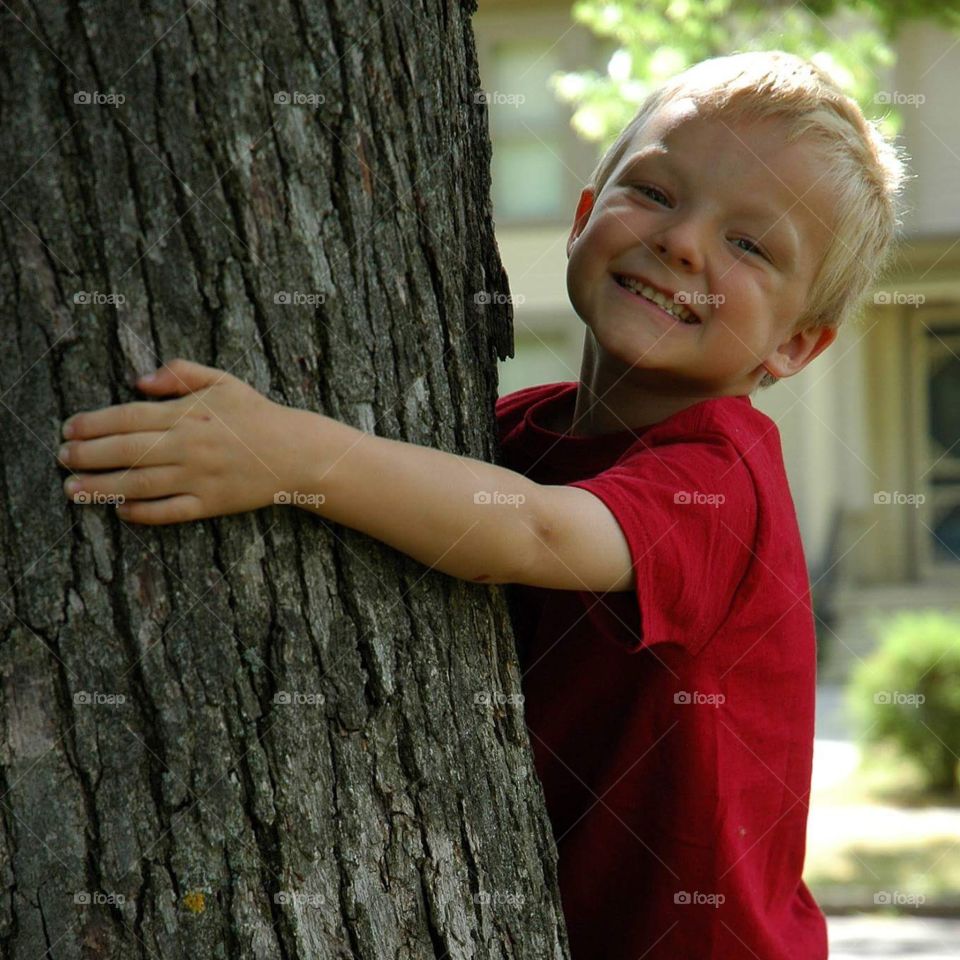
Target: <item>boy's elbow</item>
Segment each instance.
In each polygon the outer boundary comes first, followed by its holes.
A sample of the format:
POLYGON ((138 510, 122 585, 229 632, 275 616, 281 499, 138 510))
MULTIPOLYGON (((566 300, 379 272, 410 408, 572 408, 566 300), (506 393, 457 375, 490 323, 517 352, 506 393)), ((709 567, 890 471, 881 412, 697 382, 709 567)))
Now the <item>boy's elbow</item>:
POLYGON ((498 537, 502 544, 502 550, 497 550, 497 563, 492 563, 482 572, 471 574, 465 577, 469 582, 491 585, 516 583, 536 586, 538 570, 542 565, 542 553, 547 532, 542 528, 537 513, 525 506, 503 526, 498 537))
POLYGON ((526 531, 521 538, 524 545, 518 552, 517 582, 552 589, 587 591, 599 593, 627 591, 635 588, 635 578, 630 550, 618 521, 600 499, 586 490, 562 485, 542 485, 523 518, 526 531))
POLYGON ((532 586, 543 586, 545 571, 550 565, 547 561, 547 555, 553 557, 554 553, 551 545, 556 532, 551 523, 549 513, 543 502, 543 495, 547 490, 541 486, 536 495, 528 499, 517 519, 518 526, 514 535, 514 545, 512 556, 515 562, 511 577, 503 582, 512 582, 532 586))

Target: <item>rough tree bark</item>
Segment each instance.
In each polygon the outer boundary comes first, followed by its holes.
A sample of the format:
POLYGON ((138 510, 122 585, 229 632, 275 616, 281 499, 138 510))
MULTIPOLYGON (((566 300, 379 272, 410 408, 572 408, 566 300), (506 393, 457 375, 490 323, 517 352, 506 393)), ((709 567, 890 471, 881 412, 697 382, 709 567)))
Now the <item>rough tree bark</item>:
POLYGON ((469 20, 474 7, 449 0, 335 0, 281 4, 28 3, 12 0, 0 8, 0 323, 0 434, 4 507, 0 514, 0 954, 12 958, 565 957, 553 843, 524 727, 511 627, 501 591, 435 574, 379 543, 287 506, 171 528, 125 527, 108 506, 68 504, 54 460, 61 421, 72 412, 143 398, 129 387, 134 376, 178 355, 229 370, 281 402, 321 411, 365 430, 486 459, 494 457, 495 358, 512 350, 509 308, 475 303, 478 291, 506 291, 489 210, 489 144, 469 20))

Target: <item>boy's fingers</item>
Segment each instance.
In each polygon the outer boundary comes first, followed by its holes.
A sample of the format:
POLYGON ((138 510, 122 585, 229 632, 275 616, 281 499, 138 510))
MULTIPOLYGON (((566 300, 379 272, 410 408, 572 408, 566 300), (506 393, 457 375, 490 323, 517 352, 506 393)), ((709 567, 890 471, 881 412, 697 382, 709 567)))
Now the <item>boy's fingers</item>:
POLYGON ((172 426, 183 413, 179 406, 169 403, 134 402, 76 414, 65 420, 62 428, 64 437, 68 439, 88 439, 113 434, 164 430, 172 426))
POLYGON ((183 490, 185 482, 181 470, 176 466, 165 465, 160 466, 121 470, 106 473, 80 474, 68 478, 63 485, 64 494, 78 505, 88 505, 107 504, 116 499, 123 501, 146 500, 177 495, 183 490))
POLYGON ((183 494, 158 500, 138 501, 128 501, 117 507, 117 515, 126 522, 157 525, 186 522, 203 518, 200 499, 194 495, 183 494))
POLYGON ((156 371, 138 378, 136 382, 137 388, 143 392, 156 395, 163 394, 174 394, 181 396, 191 393, 224 381, 231 377, 227 372, 179 358, 165 364, 156 371))
POLYGON ((178 462, 177 449, 171 448, 169 431, 145 431, 134 434, 113 434, 84 441, 73 441, 63 445, 58 455, 59 462, 73 470, 101 470, 128 467, 153 466, 178 462))

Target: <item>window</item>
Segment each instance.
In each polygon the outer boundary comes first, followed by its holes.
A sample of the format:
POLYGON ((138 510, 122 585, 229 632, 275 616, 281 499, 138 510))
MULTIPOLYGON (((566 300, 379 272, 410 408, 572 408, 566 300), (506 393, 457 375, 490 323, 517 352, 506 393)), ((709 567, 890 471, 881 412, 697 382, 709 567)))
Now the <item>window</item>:
POLYGON ((952 579, 960 573, 960 310, 927 309, 915 329, 916 412, 914 446, 916 453, 916 492, 923 496, 915 512, 921 576, 938 578, 944 574, 952 579))
POLYGON ((567 171, 564 160, 564 143, 568 136, 568 109, 558 101, 548 85, 548 76, 561 68, 560 51, 553 38, 538 40, 501 40, 492 44, 489 74, 485 79, 493 154, 492 175, 494 216, 498 220, 538 220, 564 218, 566 214, 567 171))
POLYGON ((928 471, 925 476, 930 504, 928 521, 931 559, 935 565, 955 565, 960 569, 960 319, 953 325, 939 325, 926 331, 927 378, 926 428, 928 451, 928 471))

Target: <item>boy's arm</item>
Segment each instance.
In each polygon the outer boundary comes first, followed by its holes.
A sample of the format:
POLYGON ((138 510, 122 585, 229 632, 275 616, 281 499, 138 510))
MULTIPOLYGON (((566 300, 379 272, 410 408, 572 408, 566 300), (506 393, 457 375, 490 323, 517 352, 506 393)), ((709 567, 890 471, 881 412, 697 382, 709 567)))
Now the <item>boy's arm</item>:
POLYGON ((589 492, 571 487, 539 485, 523 475, 489 463, 406 442, 374 436, 320 414, 300 410, 306 418, 302 467, 291 474, 300 478, 295 505, 375 537, 430 567, 461 579, 490 583, 516 582, 543 587, 600 592, 631 589, 633 582, 631 558, 622 531, 607 507, 589 492), (323 502, 311 502, 302 495, 323 494, 323 502))
POLYGON ((66 442, 56 457, 72 474, 64 481, 64 494, 78 504, 116 502, 118 515, 127 523, 155 525, 178 523, 254 510, 271 503, 292 503, 373 536, 442 573, 477 582, 516 582, 559 589, 605 591, 631 588, 630 554, 617 522, 599 499, 576 487, 540 486, 522 475, 485 462, 368 434, 319 413, 278 405, 228 372, 177 358, 137 382, 138 390, 154 397, 175 396, 161 403, 136 402, 76 413, 62 425, 66 442))

